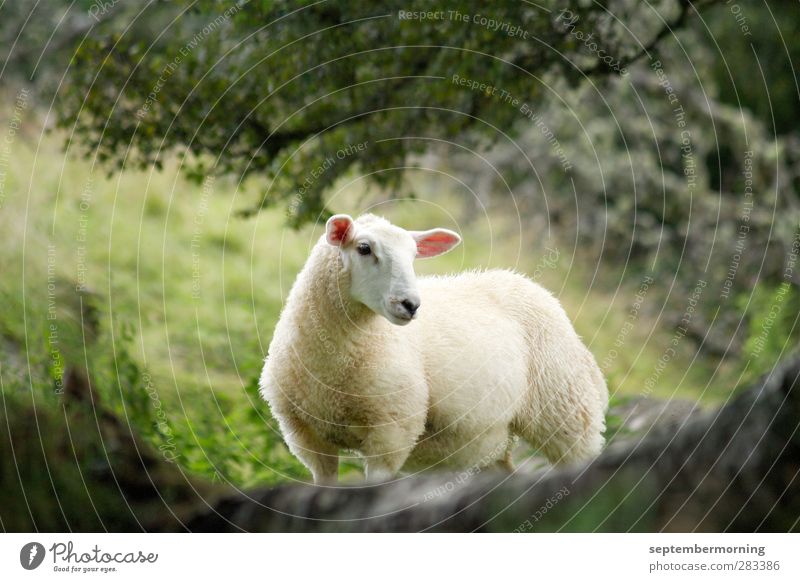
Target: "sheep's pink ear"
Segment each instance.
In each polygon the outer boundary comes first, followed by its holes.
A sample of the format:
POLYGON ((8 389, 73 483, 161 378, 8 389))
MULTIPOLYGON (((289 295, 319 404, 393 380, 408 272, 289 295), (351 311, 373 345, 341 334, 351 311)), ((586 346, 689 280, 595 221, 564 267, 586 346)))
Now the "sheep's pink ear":
POLYGON ((334 246, 343 246, 353 239, 354 235, 354 227, 353 220, 349 215, 341 214, 330 217, 326 224, 326 238, 328 243, 334 246))
POLYGON ((456 233, 446 229, 438 228, 425 231, 412 231, 411 233, 417 244, 417 258, 425 258, 434 257, 446 253, 456 246, 461 242, 460 236, 456 233))

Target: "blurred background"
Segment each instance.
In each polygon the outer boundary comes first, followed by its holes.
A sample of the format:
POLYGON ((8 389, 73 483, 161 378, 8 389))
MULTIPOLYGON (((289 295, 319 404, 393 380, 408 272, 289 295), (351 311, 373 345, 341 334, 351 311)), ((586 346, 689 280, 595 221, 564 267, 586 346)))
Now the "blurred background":
MULTIPOLYGON (((98 527, 93 515, 64 517, 63 500, 124 477, 96 464, 124 451, 123 440, 91 440, 105 422, 136 436, 185 477, 243 488, 308 480, 308 473, 289 453, 257 390, 257 379, 285 296, 331 212, 376 212, 407 228, 448 227, 461 233, 465 243, 446 257, 418 264, 420 274, 490 267, 515 268, 556 294, 605 373, 612 396, 608 438, 612 441, 636 429, 625 414, 658 403, 674 411, 722 405, 796 348, 800 307, 800 136, 796 63, 800 52, 800 14, 795 1, 494 3, 376 2, 150 2, 57 0, 0 4, 0 313, 0 388, 8 430, 0 460, 3 495, 23 489, 36 510, 5 506, 0 513, 4 528, 98 527)), ((357 458, 341 468, 344 481, 361 474, 357 458)), ((103 514, 104 496, 99 489, 88 496, 103 514)))

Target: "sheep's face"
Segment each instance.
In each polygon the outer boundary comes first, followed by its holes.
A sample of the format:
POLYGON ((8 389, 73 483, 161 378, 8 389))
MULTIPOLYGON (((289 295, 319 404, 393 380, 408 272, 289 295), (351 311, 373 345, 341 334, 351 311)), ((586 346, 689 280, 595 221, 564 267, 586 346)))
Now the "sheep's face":
POLYGON ((326 227, 326 239, 329 244, 339 247, 344 268, 350 275, 350 296, 396 325, 406 325, 414 318, 421 304, 413 263, 414 259, 432 257, 447 252, 458 244, 461 239, 456 233, 445 229, 434 229, 426 231, 408 231, 394 225, 383 219, 370 215, 364 216, 355 221, 348 215, 335 215, 328 220, 326 227))

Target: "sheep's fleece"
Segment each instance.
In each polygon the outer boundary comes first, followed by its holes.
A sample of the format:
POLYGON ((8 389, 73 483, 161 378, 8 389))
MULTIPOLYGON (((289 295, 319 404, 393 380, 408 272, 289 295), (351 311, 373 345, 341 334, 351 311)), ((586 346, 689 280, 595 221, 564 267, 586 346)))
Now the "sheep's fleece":
POLYGON ((497 463, 512 469, 511 450, 520 437, 557 464, 595 457, 603 447, 604 417, 608 400, 606 384, 595 359, 582 342, 558 301, 547 291, 520 273, 501 270, 415 278, 421 306, 408 325, 396 325, 350 296, 350 263, 375 257, 357 257, 353 247, 363 235, 387 245, 412 240, 409 232, 371 214, 345 224, 352 236, 335 246, 324 234, 316 244, 290 292, 273 337, 260 381, 261 392, 278 421, 289 449, 308 467, 317 483, 336 482, 340 449, 355 452, 364 458, 368 480, 386 480, 404 470, 481 467, 497 463))

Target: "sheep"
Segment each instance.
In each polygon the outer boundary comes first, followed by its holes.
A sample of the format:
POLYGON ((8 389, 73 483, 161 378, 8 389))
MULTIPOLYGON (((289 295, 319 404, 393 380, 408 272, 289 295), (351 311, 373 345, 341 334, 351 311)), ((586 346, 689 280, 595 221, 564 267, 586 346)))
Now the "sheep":
POLYGON ((569 463, 594 458, 603 446, 608 393, 602 373, 555 297, 521 273, 504 270, 471 271, 451 276, 415 277, 413 259, 440 256, 461 242, 459 235, 449 230, 408 231, 369 213, 354 220, 348 215, 333 215, 290 291, 273 335, 259 384, 291 452, 309 469, 317 485, 337 482, 339 450, 351 450, 364 458, 367 481, 385 481, 403 472, 434 468, 461 468, 499 464, 512 471, 511 451, 519 437, 539 449, 551 463, 569 463))

